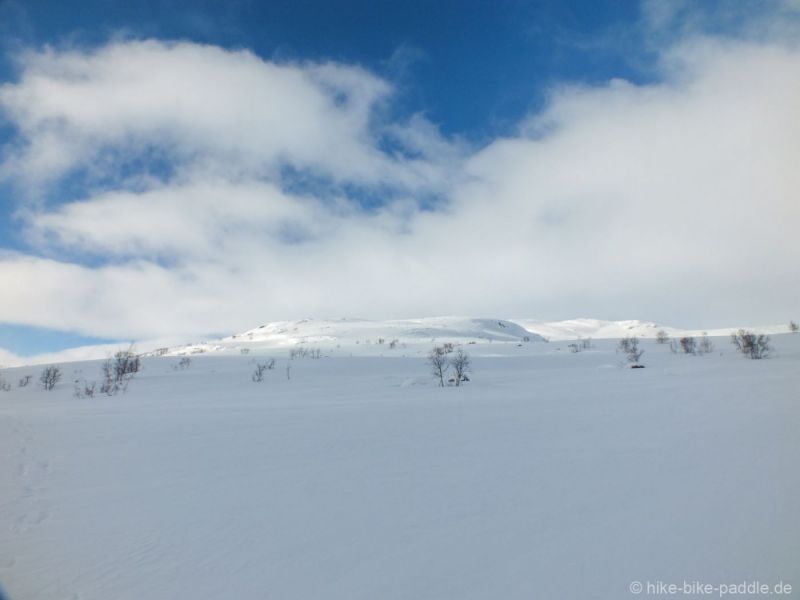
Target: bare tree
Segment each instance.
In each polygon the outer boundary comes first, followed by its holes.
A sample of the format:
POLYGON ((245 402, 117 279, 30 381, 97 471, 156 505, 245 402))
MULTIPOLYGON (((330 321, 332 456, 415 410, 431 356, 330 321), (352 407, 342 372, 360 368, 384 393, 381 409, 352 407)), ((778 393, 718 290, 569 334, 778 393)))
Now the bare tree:
POLYGON ((428 355, 428 362, 432 369, 434 377, 438 380, 440 387, 445 387, 445 373, 447 372, 449 365, 447 355, 447 353, 443 347, 437 346, 430 351, 428 355))
POLYGON ((679 339, 681 348, 685 354, 696 354, 697 350, 697 346, 695 338, 690 336, 686 336, 679 339))
POLYGON ((627 345, 628 348, 626 352, 627 358, 632 368, 640 368, 644 366, 640 364, 640 360, 645 351, 639 348, 637 337, 632 337, 627 345))
POLYGON ((51 391, 62 377, 62 370, 57 366, 51 366, 45 367, 40 376, 39 380, 45 390, 51 391))
POLYGON ((140 357, 134 353, 133 346, 131 346, 126 350, 122 350, 117 352, 114 357, 114 370, 116 379, 120 380, 128 375, 132 375, 139 372, 141 367, 140 357))
POLYGON ((797 333, 800 329, 800 325, 796 322, 792 320, 789 324, 789 328, 790 332, 795 333, 797 333))
POLYGON ((25 375, 19 379, 18 383, 18 387, 23 388, 21 387, 26 387, 31 383, 32 379, 32 375, 25 375))
POLYGON ((102 379, 100 391, 105 394, 109 395, 113 395, 118 391, 118 387, 115 382, 114 377, 113 363, 110 358, 102 363, 101 367, 102 379))
POLYGON ((665 330, 662 329, 657 332, 656 337, 656 342, 659 344, 665 344, 670 340, 669 336, 665 330))
POLYGON ((320 349, 316 349, 314 348, 310 349, 306 347, 297 347, 290 349, 290 359, 301 358, 305 358, 320 359, 322 355, 320 349))
POLYGON ((92 381, 90 384, 86 379, 81 378, 75 380, 75 383, 73 396, 78 399, 94 397, 96 388, 96 382, 92 381))
POLYGON ((471 362, 470 358, 466 352, 465 353, 460 347, 450 359, 450 363, 455 373, 455 385, 459 387, 462 382, 469 380, 466 374, 471 368, 471 362))
POLYGON ((737 332, 731 335, 731 343, 746 357, 752 359, 761 359, 768 358, 772 352, 772 348, 770 344, 770 338, 763 334, 759 334, 741 329, 737 332))
POLYGON ((251 377, 253 382, 259 382, 263 381, 264 373, 267 369, 267 363, 257 363, 256 368, 251 377))
POLYGON ((714 351, 714 346, 707 333, 703 332, 698 345, 698 352, 701 354, 706 354, 710 353, 714 351))

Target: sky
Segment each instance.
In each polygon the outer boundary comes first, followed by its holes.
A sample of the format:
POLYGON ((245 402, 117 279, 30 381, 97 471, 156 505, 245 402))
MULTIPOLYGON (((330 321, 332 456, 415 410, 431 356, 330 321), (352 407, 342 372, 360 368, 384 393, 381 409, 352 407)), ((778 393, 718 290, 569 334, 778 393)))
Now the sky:
POLYGON ((230 334, 269 321, 310 317, 402 318, 451 314, 492 317, 638 319, 691 328, 785 322, 800 315, 798 219, 800 215, 800 3, 795 0, 754 2, 614 1, 226 1, 88 1, 0 0, 0 348, 0 355, 28 355, 93 343, 230 334))

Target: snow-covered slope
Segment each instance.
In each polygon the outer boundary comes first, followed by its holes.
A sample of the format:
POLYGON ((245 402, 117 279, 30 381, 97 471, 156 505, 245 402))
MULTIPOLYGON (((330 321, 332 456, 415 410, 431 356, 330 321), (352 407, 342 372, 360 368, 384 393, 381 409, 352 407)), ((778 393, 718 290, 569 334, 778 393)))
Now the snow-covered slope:
POLYGON ((65 376, 52 392, 15 383, 39 369, 3 370, 12 390, 0 393, 0 578, 9 600, 263 600, 450 600, 617 600, 631 597, 631 583, 700 581, 715 586, 754 580, 800 586, 800 435, 800 334, 774 336, 775 357, 749 361, 722 343, 716 352, 700 356, 679 355, 651 340, 643 341, 645 369, 628 369, 613 340, 596 340, 591 350, 573 354, 561 343, 478 343, 467 347, 474 361, 469 384, 438 389, 421 356, 289 359, 287 351, 275 352, 277 363, 260 384, 250 379, 257 357, 220 354, 197 355, 181 370, 178 358, 147 358, 125 394, 78 399, 72 396, 73 380, 99 376, 100 363, 64 364, 65 376))
MULTIPOLYGON (((148 340, 135 342, 135 350, 146 356, 168 356, 205 353, 239 353, 243 351, 267 352, 302 345, 320 350, 328 355, 353 356, 401 355, 426 352, 434 344, 449 342, 463 345, 487 342, 515 344, 530 342, 572 340, 580 338, 617 339, 624 337, 654 338, 660 329, 672 337, 688 335, 698 336, 705 332, 712 336, 726 336, 742 327, 707 329, 684 329, 636 320, 612 321, 584 318, 553 322, 545 322, 529 318, 511 319, 455 317, 431 317, 427 318, 396 320, 334 319, 311 319, 271 322, 241 333, 219 339, 186 344, 176 340, 148 340)), ((0 349, 0 368, 25 365, 75 362, 109 357, 119 349, 129 347, 128 342, 84 347, 27 357, 20 357, 0 349)), ((744 328, 771 335, 789 332, 786 324, 744 328)))
POLYGON ((360 319, 348 319, 330 320, 308 319, 267 323, 251 330, 215 341, 192 344, 164 349, 159 354, 169 355, 250 350, 266 350, 290 347, 303 344, 316 347, 328 353, 344 347, 349 354, 371 355, 412 346, 449 342, 460 344, 484 342, 502 342, 521 343, 525 341, 544 341, 539 335, 529 332, 517 323, 500 319, 453 317, 432 317, 416 319, 377 321, 360 319))
POLYGON ((659 330, 664 330, 670 337, 687 336, 699 336, 705 333, 712 337, 728 336, 732 333, 742 328, 771 335, 785 333, 789 331, 787 324, 776 325, 697 329, 685 329, 637 320, 610 321, 587 318, 582 318, 553 322, 545 322, 532 319, 520 318, 510 320, 531 332, 553 341, 582 338, 605 339, 616 339, 633 336, 641 338, 655 338, 659 330))

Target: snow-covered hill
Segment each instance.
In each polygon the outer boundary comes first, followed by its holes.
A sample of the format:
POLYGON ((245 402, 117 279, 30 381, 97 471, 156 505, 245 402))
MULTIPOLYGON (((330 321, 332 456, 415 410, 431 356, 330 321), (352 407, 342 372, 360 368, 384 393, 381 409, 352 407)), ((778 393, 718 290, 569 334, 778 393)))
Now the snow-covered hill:
POLYGON ((290 347, 305 344, 327 351, 344 348, 350 353, 369 355, 415 346, 449 342, 459 344, 498 342, 520 343, 535 341, 544 341, 542 337, 525 329, 517 323, 502 319, 451 317, 432 317, 415 319, 378 321, 359 319, 322 320, 314 319, 272 322, 247 331, 218 340, 163 349, 158 352, 162 355, 175 355, 210 352, 226 352, 246 350, 266 350, 290 347))
MULTIPOLYGON (((269 322, 236 335, 188 344, 175 339, 138 341, 134 345, 136 351, 146 356, 169 356, 208 353, 236 354, 251 351, 273 352, 303 345, 321 350, 328 355, 351 356, 405 355, 425 353, 432 345, 448 342, 465 345, 493 342, 497 353, 497 345, 532 342, 574 340, 579 338, 614 339, 631 336, 653 339, 662 328, 671 337, 698 336, 705 332, 712 337, 726 337, 742 327, 685 329, 638 320, 613 321, 585 318, 549 322, 526 318, 479 318, 446 316, 396 320, 336 319, 309 319, 269 322)), ((17 356, 0 348, 0 367, 73 362, 105 358, 130 344, 122 343, 74 348, 58 352, 26 357, 17 356)), ((787 324, 743 327, 750 330, 771 335, 789 333, 787 324)))
MULTIPOLYGON (((625 337, 654 338, 661 329, 671 337, 708 335, 714 337, 726 337, 741 327, 696 330, 684 329, 637 320, 612 321, 584 318, 553 322, 544 322, 525 318, 515 319, 453 317, 429 317, 416 319, 392 320, 372 320, 345 318, 336 320, 310 319, 271 322, 241 333, 217 340, 162 348, 151 354, 172 356, 177 355, 217 352, 265 351, 306 345, 321 349, 323 352, 366 356, 383 354, 389 350, 427 348, 436 343, 472 344, 488 342, 513 343, 572 340, 581 338, 604 339, 617 339, 625 337)), ((745 328, 762 333, 772 334, 787 333, 789 328, 785 324, 745 328)))
POLYGON ((670 337, 699 336, 705 333, 712 337, 726 337, 742 328, 772 335, 790 332, 786 324, 758 326, 740 326, 720 328, 692 329, 685 329, 638 320, 626 320, 614 321, 585 318, 580 318, 554 322, 546 322, 525 318, 515 319, 510 320, 531 332, 553 341, 583 338, 604 339, 616 339, 633 336, 641 338, 655 338, 659 330, 664 330, 670 337))

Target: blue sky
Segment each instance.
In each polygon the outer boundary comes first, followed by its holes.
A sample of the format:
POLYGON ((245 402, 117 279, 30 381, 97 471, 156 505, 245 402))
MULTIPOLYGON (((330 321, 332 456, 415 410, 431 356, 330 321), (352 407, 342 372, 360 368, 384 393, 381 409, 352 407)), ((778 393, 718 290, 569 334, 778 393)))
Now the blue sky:
MULTIPOLYGON (((632 54, 641 13, 638 3, 624 0, 575 1, 460 1, 454 0, 411 2, 352 0, 331 2, 276 0, 265 2, 235 0, 228 2, 141 1, 117 2, 91 0, 77 4, 31 0, 24 2, 6 2, 3 10, 6 47, 54 44, 98 45, 117 35, 189 40, 232 48, 249 48, 264 57, 282 60, 330 60, 361 65, 400 82, 403 94, 393 108, 400 111, 423 110, 446 132, 480 138, 503 132, 539 103, 548 84, 566 79, 594 82, 614 77, 646 78, 646 53, 641 43, 632 54)), ((13 76, 13 68, 6 53, 3 76, 13 76)))
POLYGON ((4 275, 17 283, 0 306, 0 347, 24 355, 102 341, 198 335, 252 327, 252 320, 341 315, 402 317, 461 312, 554 319, 581 316, 654 319, 690 327, 793 318, 797 286, 786 285, 783 300, 767 302, 746 283, 754 276, 762 287, 780 279, 797 246, 752 243, 758 251, 722 250, 723 234, 698 242, 711 228, 744 229, 757 201, 731 198, 729 190, 765 190, 758 216, 764 228, 793 215, 784 160, 796 149, 777 132, 791 105, 798 7, 790 0, 761 3, 588 1, 488 2, 275 1, 267 2, 89 1, 78 3, 0 0, 0 146, 0 248, 4 275), (432 270, 423 247, 440 254, 468 245, 473 274, 450 282, 452 269, 432 270), (773 147, 743 181, 721 181, 720 176, 754 164, 747 148, 773 147), (635 230, 648 260, 630 259, 624 238, 635 230), (745 128, 759 105, 769 105, 772 122, 745 128), (717 107, 730 107, 729 121, 703 118, 717 107), (696 259, 712 247, 722 260, 696 259), (775 272, 759 269, 756 259, 771 261, 775 272), (681 286, 695 289, 692 295, 673 295, 681 286), (654 236, 645 231, 655 222, 664 223, 654 236), (718 158, 708 140, 727 149, 718 158), (726 211, 731 201, 747 210, 726 211), (774 75, 763 86, 758 73, 774 75), (602 289, 589 299, 584 289, 602 289))

